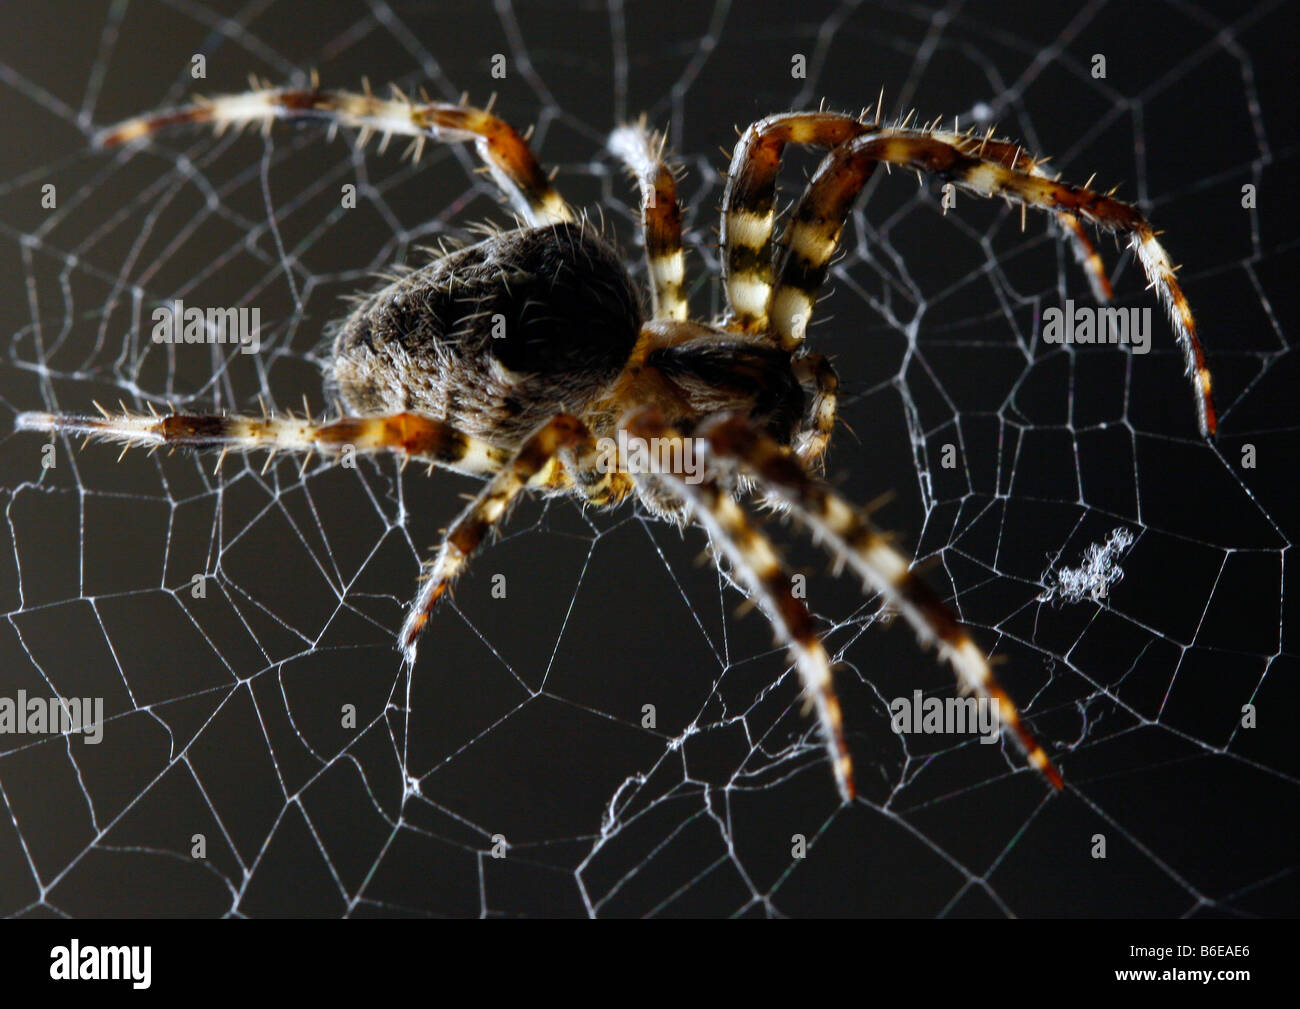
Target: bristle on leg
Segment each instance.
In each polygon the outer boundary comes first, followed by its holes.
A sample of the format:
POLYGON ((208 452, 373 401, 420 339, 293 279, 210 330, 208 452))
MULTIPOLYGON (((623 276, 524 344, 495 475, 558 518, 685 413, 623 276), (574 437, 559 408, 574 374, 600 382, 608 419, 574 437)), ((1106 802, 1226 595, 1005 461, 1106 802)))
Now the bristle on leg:
POLYGON ((18 430, 58 433, 122 445, 125 451, 135 447, 179 447, 197 450, 220 448, 223 452, 316 453, 332 457, 351 449, 357 453, 390 452, 470 474, 494 473, 509 457, 506 451, 467 435, 446 424, 419 415, 407 413, 375 417, 341 417, 325 422, 285 416, 264 416, 109 413, 101 408, 102 416, 81 416, 23 412, 15 419, 18 430))

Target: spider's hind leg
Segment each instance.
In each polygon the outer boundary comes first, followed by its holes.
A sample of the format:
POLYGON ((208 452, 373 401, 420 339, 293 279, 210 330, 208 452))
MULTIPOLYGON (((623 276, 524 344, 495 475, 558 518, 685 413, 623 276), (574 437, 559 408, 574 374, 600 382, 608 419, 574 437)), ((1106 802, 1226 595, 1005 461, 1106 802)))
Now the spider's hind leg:
POLYGON ((756 482, 761 492, 773 494, 788 504, 819 540, 830 547, 872 588, 907 620, 923 644, 936 640, 941 655, 952 665, 960 687, 995 703, 1002 726, 1012 729, 1012 737, 1031 763, 1058 790, 1063 787, 1062 779, 1045 752, 1021 721, 1017 708, 992 673, 988 659, 950 610, 913 571, 908 559, 890 545, 884 535, 874 528, 865 514, 810 477, 794 456, 741 416, 729 415, 704 422, 695 432, 718 462, 734 467, 756 482))

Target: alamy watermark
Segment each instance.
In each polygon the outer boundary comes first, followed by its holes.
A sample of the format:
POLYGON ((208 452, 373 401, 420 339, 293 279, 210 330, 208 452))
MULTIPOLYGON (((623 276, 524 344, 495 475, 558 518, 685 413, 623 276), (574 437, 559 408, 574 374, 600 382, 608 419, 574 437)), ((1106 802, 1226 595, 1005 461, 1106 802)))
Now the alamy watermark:
POLYGON ((895 734, 931 734, 962 735, 979 734, 981 744, 992 744, 999 740, 1001 732, 1001 718, 999 704, 994 698, 970 696, 962 697, 925 697, 919 688, 910 697, 899 697, 890 702, 891 726, 895 734))
POLYGON ((1150 352, 1152 336, 1152 311, 1150 307, 1136 308, 1125 308, 1110 306, 1096 307, 1084 305, 1076 306, 1072 299, 1067 299, 1064 308, 1054 307, 1044 309, 1042 335, 1044 343, 1055 345, 1112 345, 1127 346, 1133 354, 1144 355, 1150 352))
POLYGON ((597 471, 603 474, 621 471, 632 473, 668 473, 681 477, 686 484, 700 484, 705 478, 705 462, 702 451, 697 447, 697 439, 674 437, 667 438, 653 437, 647 439, 630 435, 624 430, 619 430, 617 440, 606 437, 597 440, 597 471))
POLYGON ((52 980, 114 980, 129 981, 135 990, 149 989, 151 983, 152 946, 109 946, 89 944, 83 945, 75 938, 66 946, 56 946, 51 949, 49 975, 52 980))
POLYGON ((178 298, 170 304, 156 307, 150 315, 153 321, 152 340, 154 344, 239 344, 242 353, 253 354, 260 352, 260 309, 256 307, 201 308, 196 306, 187 306, 178 298))
POLYGON ((25 690, 20 689, 15 697, 0 697, 0 734, 83 734, 85 744, 98 744, 103 738, 104 698, 71 698, 28 696, 25 690))

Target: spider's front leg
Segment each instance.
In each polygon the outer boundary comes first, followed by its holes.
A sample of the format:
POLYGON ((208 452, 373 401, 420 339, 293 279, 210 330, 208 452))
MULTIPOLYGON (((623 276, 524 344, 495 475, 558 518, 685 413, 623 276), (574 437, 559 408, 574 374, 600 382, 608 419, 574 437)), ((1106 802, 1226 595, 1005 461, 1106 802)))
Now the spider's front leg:
POLYGON ((537 430, 483 488, 457 518, 446 534, 433 561, 427 564, 418 593, 410 608, 398 639, 408 662, 414 663, 418 640, 438 602, 451 586, 487 536, 503 519, 514 500, 529 485, 558 488, 569 486, 571 478, 563 466, 561 455, 567 451, 594 451, 594 443, 586 427, 576 418, 562 413, 537 430))
MULTIPOLYGON (((777 180, 785 150, 791 144, 834 149, 865 136, 884 132, 879 104, 873 120, 827 111, 782 113, 756 122, 744 131, 734 150, 722 202, 721 239, 724 249, 723 268, 728 304, 734 325, 745 332, 766 333, 773 304, 774 269, 777 252, 775 238, 777 180)), ((1057 220, 1068 237, 1098 299, 1108 301, 1111 291, 1104 267, 1078 217, 1064 209, 1056 213, 1057 220)), ((981 156, 1000 165, 1044 177, 1037 164, 1016 145, 986 138, 981 141, 981 156)), ((784 243, 795 237, 787 226, 784 243)), ((964 142, 971 138, 949 135, 964 142)))
POLYGON ((803 342, 810 317, 852 206, 878 164, 898 165, 933 174, 977 196, 996 197, 1057 215, 1069 232, 1085 221, 1104 230, 1126 234, 1149 281, 1156 290, 1173 327, 1192 388, 1200 433, 1206 437, 1214 434, 1218 423, 1211 394, 1211 379, 1190 307, 1175 277, 1174 267, 1151 225, 1136 208, 1108 196, 1048 178, 1034 162, 1009 143, 935 131, 898 128, 880 130, 845 142, 825 156, 793 213, 784 235, 769 306, 772 328, 783 347, 792 351, 803 342))
POLYGON ((722 271, 732 325, 746 332, 761 333, 767 329, 769 300, 772 292, 777 179, 786 147, 791 143, 831 149, 849 140, 878 129, 878 124, 845 114, 821 111, 772 115, 747 127, 734 148, 723 195, 720 222, 720 241, 723 247, 722 271))
POLYGON ((814 537, 833 548, 886 603, 897 609, 913 628, 923 644, 936 640, 941 654, 952 665, 962 688, 995 702, 1002 725, 1012 729, 1012 736, 1029 760, 1057 790, 1063 788, 1062 778, 1039 743, 1022 723, 1017 708, 995 678, 985 654, 938 596, 911 570, 910 560, 890 545, 885 536, 874 528, 864 513, 809 476, 796 457, 741 416, 729 415, 702 422, 696 433, 718 463, 734 467, 755 481, 760 491, 781 498, 813 532, 814 537))
MULTIPOLYGON (((855 797, 852 760, 844 737, 841 708, 834 688, 830 662, 816 631, 814 620, 806 607, 794 594, 794 580, 768 539, 748 521, 739 505, 716 479, 706 478, 694 483, 688 476, 667 469, 651 474, 633 474, 638 483, 660 482, 688 504, 692 516, 709 534, 712 541, 726 554, 733 568, 768 617, 782 643, 787 646, 799 672, 807 698, 815 708, 841 798, 847 803, 855 797)), ((657 409, 644 407, 628 417, 621 427, 645 445, 683 443, 682 435, 668 427, 657 409)), ((684 445, 678 458, 686 459, 684 445)))

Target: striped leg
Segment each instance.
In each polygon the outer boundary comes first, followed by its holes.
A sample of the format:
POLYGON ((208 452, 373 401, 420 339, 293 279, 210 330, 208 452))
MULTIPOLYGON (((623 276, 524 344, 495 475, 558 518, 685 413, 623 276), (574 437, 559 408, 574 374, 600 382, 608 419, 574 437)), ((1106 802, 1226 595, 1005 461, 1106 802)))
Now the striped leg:
POLYGON ((824 465, 824 456, 837 419, 839 379, 826 356, 809 354, 795 360, 793 366, 796 377, 803 386, 812 386, 814 391, 807 414, 807 419, 796 435, 793 447, 796 455, 807 468, 819 472, 824 465))
MULTIPOLYGON (((784 345, 791 347, 802 339, 823 284, 830 261, 839 245, 844 225, 855 198, 874 173, 875 163, 863 165, 854 191, 840 217, 828 220, 819 216, 821 208, 812 193, 812 182, 792 215, 775 256, 776 285, 769 304, 773 328, 784 345)), ((885 135, 928 137, 968 153, 974 150, 983 162, 1052 182, 1037 161, 1024 152, 1019 145, 1003 140, 931 130, 878 130, 885 135)), ((1079 217, 1067 211, 1048 208, 1065 234, 1097 300, 1107 303, 1114 294, 1101 259, 1079 217)), ((834 151, 823 161, 823 168, 841 151, 834 151)))
POLYGON ((638 183, 641 195, 642 228, 648 272, 651 279, 653 318, 685 321, 688 317, 688 305, 683 295, 684 271, 681 212, 677 199, 675 178, 672 170, 663 159, 664 137, 648 130, 644 120, 636 124, 624 126, 614 131, 608 141, 609 150, 623 162, 638 183))
POLYGON ((502 521, 510 505, 527 486, 559 486, 563 469, 561 452, 590 445, 591 437, 582 423, 570 415, 559 415, 532 434, 506 466, 498 471, 456 520, 447 533, 434 560, 426 565, 420 589, 409 610, 398 640, 409 663, 414 663, 418 639, 437 603, 450 587, 491 530, 502 521))
MULTIPOLYGON (((1082 187, 1067 185, 982 155, 980 139, 949 134, 951 141, 928 131, 893 129, 847 142, 825 156, 792 217, 771 300, 772 325, 784 348, 793 349, 802 342, 810 315, 851 206, 878 163, 897 164, 934 174, 980 196, 995 197, 1085 221, 1108 231, 1127 233, 1151 285, 1155 287, 1173 325, 1193 388, 1199 426, 1203 437, 1213 434, 1217 425, 1211 394, 1211 380, 1189 306, 1175 278, 1173 266, 1149 223, 1134 207, 1082 187)), ((1019 165, 1003 146, 994 152, 1019 165)), ((986 155, 993 145, 983 145, 986 155)))
POLYGON ((994 677, 986 656, 941 600, 911 570, 908 559, 892 547, 861 512, 808 475, 792 455, 742 417, 732 415, 705 422, 695 432, 718 462, 736 466, 758 484, 760 491, 780 497, 806 522, 816 538, 830 545, 887 604, 897 609, 914 629, 923 644, 936 639, 941 657, 952 664, 961 687, 996 703, 1002 726, 1011 728, 1014 738, 1029 760, 1057 790, 1064 786, 1060 775, 1043 750, 1022 723, 1016 707, 994 677))
MULTIPOLYGON (((1069 241, 1079 264, 1084 271, 1095 299, 1101 302, 1109 302, 1113 296, 1113 291, 1102 260, 1095 248, 1082 221, 1075 215, 1065 211, 1057 211, 1054 217, 1069 241)), ((1026 172, 1038 178, 1048 178, 1041 166, 1046 159, 1036 160, 1022 150, 1021 145, 1005 140, 997 140, 985 136, 978 139, 978 152, 980 157, 1000 164, 1004 167, 1026 172)), ((969 134, 958 134, 933 131, 931 135, 949 144, 960 146, 973 145, 975 138, 969 134)))
POLYGON ((734 149, 722 200, 720 240, 723 247, 722 266, 731 324, 744 332, 763 333, 767 327, 769 298, 771 293, 777 178, 785 148, 790 143, 833 148, 853 138, 877 130, 879 126, 845 114, 826 112, 806 112, 772 115, 747 127, 734 149))
MULTIPOLYGON (((673 472, 660 472, 651 477, 638 475, 637 480, 659 480, 687 502, 693 518, 707 530, 713 543, 726 554, 734 570, 767 615, 779 638, 788 648, 802 679, 808 701, 815 707, 841 798, 847 803, 856 796, 851 757, 844 738, 841 708, 834 688, 830 662, 806 606, 795 597, 793 579, 777 555, 770 541, 750 524, 736 501, 712 479, 694 483, 673 472)), ((655 410, 640 410, 624 423, 628 434, 653 445, 650 439, 680 440, 680 435, 668 428, 655 410)))
POLYGON ((363 94, 320 88, 314 74, 311 88, 256 88, 243 94, 194 99, 190 105, 133 118, 99 133, 95 143, 104 147, 128 143, 178 125, 201 123, 213 125, 219 132, 227 128, 259 124, 268 129, 275 120, 317 119, 328 123, 331 135, 341 126, 359 129, 358 146, 364 145, 375 133, 383 136, 379 151, 384 152, 392 135, 413 137, 409 152, 418 160, 426 141, 449 142, 473 141, 491 176, 525 222, 532 226, 573 221, 574 214, 556 191, 525 140, 517 131, 485 109, 429 101, 412 102, 393 85, 391 99, 376 98, 365 81, 363 94))
POLYGON ((61 433, 124 445, 123 454, 132 447, 208 449, 222 448, 218 470, 229 452, 248 453, 264 449, 269 452, 264 472, 278 452, 305 453, 304 470, 313 453, 336 457, 350 449, 358 453, 390 452, 467 474, 480 475, 494 472, 510 458, 507 452, 438 421, 410 413, 373 417, 344 417, 322 422, 288 416, 185 415, 181 414, 135 414, 124 411, 116 416, 99 406, 102 417, 23 413, 16 420, 17 429, 61 433))
MULTIPOLYGON (((864 135, 881 132, 879 107, 873 123, 843 114, 823 111, 779 114, 754 123, 744 132, 733 153, 722 205, 721 240, 724 247, 723 268, 729 305, 735 325, 745 332, 761 332, 766 328, 773 277, 776 184, 784 149, 790 143, 832 148, 864 135)), ((1057 212, 1058 223, 1069 237, 1098 300, 1109 300, 1111 289, 1102 264, 1079 219, 1068 212, 1057 212)), ((1014 144, 987 138, 974 140, 982 144, 982 156, 1042 176, 1041 168, 1014 144)), ((934 133, 955 142, 972 142, 968 135, 934 133)))

